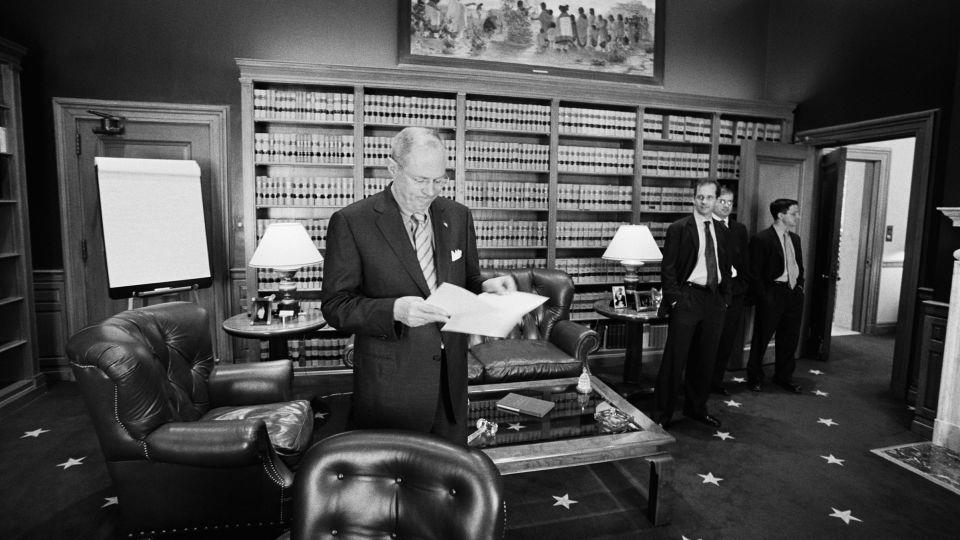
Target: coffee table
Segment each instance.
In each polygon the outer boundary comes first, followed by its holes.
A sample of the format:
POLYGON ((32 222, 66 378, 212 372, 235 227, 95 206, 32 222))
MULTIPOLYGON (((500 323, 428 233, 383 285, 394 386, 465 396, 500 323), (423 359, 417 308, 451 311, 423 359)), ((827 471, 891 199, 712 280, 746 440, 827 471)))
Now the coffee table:
POLYGON ((504 475, 640 458, 646 463, 647 483, 636 487, 647 497, 647 518, 657 527, 670 522, 673 493, 668 485, 672 474, 672 459, 670 452, 676 441, 673 437, 600 380, 591 375, 592 393, 581 397, 576 391, 577 378, 571 378, 469 386, 469 414, 471 426, 480 418, 497 423, 499 428, 494 437, 480 437, 470 445, 483 449, 504 475), (496 401, 510 392, 552 401, 555 406, 544 418, 497 409, 496 401), (595 408, 603 402, 610 404, 631 417, 631 426, 621 433, 606 432, 594 416, 595 408), (521 430, 511 430, 509 425, 520 423, 521 430))

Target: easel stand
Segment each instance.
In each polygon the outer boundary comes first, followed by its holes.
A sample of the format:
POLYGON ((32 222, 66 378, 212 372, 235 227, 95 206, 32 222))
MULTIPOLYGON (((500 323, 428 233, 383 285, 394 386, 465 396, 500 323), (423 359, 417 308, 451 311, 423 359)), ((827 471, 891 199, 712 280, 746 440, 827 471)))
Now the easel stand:
POLYGON ((142 299, 142 307, 148 306, 150 297, 172 295, 190 291, 192 300, 195 303, 200 304, 198 293, 198 284, 180 287, 163 287, 151 291, 133 292, 131 297, 128 300, 128 310, 134 309, 134 300, 138 298, 142 299))

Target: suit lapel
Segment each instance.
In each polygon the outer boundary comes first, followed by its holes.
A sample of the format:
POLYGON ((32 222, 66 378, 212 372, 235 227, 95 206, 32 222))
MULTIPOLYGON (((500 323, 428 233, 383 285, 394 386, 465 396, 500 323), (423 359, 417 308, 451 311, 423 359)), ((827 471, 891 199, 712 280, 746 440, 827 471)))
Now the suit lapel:
POLYGON ((403 223, 399 208, 388 186, 375 206, 375 210, 379 213, 376 223, 379 230, 386 240, 391 249, 399 260, 402 266, 414 281, 425 297, 430 293, 414 250, 403 223))
POLYGON ((779 232, 772 226, 768 229, 769 231, 770 239, 775 247, 774 252, 778 266, 781 270, 778 276, 782 274, 786 269, 785 263, 784 248, 779 237, 779 232))
POLYGON ((436 200, 431 205, 430 211, 434 237, 434 260, 437 273, 437 285, 448 281, 449 277, 451 261, 451 246, 449 225, 445 216, 445 205, 439 204, 436 200))

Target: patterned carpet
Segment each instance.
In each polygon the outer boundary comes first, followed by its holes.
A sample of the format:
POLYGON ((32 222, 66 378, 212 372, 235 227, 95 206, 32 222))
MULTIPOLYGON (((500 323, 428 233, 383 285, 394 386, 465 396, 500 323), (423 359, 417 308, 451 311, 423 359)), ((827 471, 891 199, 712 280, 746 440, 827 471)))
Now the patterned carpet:
MULTIPOLYGON (((955 538, 960 526, 960 496, 872 453, 871 449, 923 442, 908 430, 911 412, 888 396, 892 339, 848 335, 833 340, 834 360, 829 363, 799 362, 796 379, 806 390, 798 396, 771 387, 758 394, 747 391, 745 383, 729 382, 732 398, 711 398, 710 410, 724 422, 720 431, 688 420, 678 420, 670 430, 677 438, 673 479, 673 523, 655 529, 644 516, 642 498, 637 490, 639 462, 626 462, 505 476, 508 511, 507 538, 530 540, 648 538, 698 539, 805 538, 955 538)), ((113 538, 121 502, 116 500, 84 404, 73 384, 57 384, 31 404, 0 419, 0 538, 113 538)), ((321 411, 319 438, 338 429, 345 417, 345 396, 328 399, 329 410, 321 411)))

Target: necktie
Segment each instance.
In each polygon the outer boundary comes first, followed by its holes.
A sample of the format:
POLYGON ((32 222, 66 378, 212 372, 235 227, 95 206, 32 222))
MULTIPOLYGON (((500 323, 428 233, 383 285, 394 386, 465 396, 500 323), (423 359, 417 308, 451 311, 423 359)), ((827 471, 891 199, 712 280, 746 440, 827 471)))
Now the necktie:
POLYGON ((436 275, 433 257, 433 249, 427 229, 426 215, 421 213, 416 213, 411 216, 414 226, 414 244, 418 260, 427 284, 432 293, 436 288, 436 275))
POLYGON ((789 236, 789 233, 785 232, 783 235, 784 255, 789 287, 792 289, 795 287, 799 272, 793 245, 792 241, 789 236))
POLYGON ((710 221, 704 221, 705 235, 705 258, 707 270, 707 286, 714 292, 718 286, 717 264, 714 240, 711 234, 710 225, 710 221))

